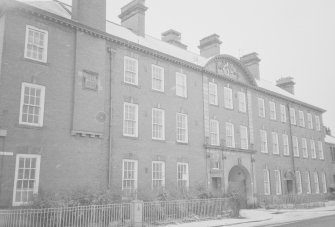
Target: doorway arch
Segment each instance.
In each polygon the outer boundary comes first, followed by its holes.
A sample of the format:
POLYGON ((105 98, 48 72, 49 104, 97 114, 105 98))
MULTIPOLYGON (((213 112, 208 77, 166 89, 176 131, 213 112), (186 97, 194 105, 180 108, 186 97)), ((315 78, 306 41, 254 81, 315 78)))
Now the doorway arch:
POLYGON ((251 180, 251 178, 248 170, 242 165, 235 165, 237 166, 233 166, 229 172, 228 179, 228 193, 233 193, 238 195, 239 200, 241 207, 242 208, 246 208, 248 203, 248 200, 252 199, 251 180))

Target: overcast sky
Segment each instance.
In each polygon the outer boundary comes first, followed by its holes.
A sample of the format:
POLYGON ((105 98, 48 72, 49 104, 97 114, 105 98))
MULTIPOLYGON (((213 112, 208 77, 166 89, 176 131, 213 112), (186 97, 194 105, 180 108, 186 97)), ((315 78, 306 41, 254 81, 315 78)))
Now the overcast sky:
MULTIPOLYGON (((296 84, 296 95, 311 103, 327 110, 323 117, 325 125, 330 127, 335 135, 335 38, 335 0, 330 0, 205 0, 146 0, 146 4, 149 8, 146 13, 146 33, 160 39, 161 33, 172 28, 182 33, 182 42, 187 45, 189 50, 198 53, 199 39, 214 33, 218 34, 223 42, 221 46, 221 53, 232 55, 236 57, 252 52, 257 52, 261 60, 260 64, 261 78, 273 82, 281 77, 288 76, 294 77, 296 84)), ((119 23, 120 8, 131 0, 107 0, 107 19, 119 23)))

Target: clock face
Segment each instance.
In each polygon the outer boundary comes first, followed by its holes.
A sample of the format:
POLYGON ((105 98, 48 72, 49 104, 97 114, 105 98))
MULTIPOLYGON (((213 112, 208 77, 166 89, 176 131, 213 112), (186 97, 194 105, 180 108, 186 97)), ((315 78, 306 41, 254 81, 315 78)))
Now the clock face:
POLYGON ((222 62, 218 63, 218 72, 219 74, 223 74, 224 76, 229 77, 234 79, 238 79, 238 73, 235 67, 230 63, 226 61, 227 62, 222 62))

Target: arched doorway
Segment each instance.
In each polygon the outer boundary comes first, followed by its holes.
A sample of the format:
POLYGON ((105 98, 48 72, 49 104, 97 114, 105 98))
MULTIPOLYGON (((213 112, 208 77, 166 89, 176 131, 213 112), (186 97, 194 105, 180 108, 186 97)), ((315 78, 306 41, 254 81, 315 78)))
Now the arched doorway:
POLYGON ((241 208, 246 208, 248 199, 252 197, 251 190, 251 180, 250 175, 248 171, 244 166, 240 165, 235 165, 237 166, 232 167, 229 173, 228 178, 228 192, 231 193, 237 194, 239 197, 241 208))

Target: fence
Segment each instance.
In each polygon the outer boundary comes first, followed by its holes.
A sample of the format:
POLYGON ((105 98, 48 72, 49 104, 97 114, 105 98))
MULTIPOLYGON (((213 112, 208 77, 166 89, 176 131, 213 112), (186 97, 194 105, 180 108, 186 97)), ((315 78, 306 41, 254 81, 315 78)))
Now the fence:
POLYGON ((63 208, 31 209, 0 210, 0 226, 3 227, 106 227, 129 226, 153 226, 178 220, 194 220, 206 218, 223 217, 237 210, 231 198, 221 198, 219 199, 187 200, 169 201, 161 201, 147 202, 137 201, 128 203, 92 206, 69 207, 63 208))
POLYGON ((303 194, 301 195, 259 195, 257 196, 258 204, 263 207, 276 206, 280 207, 291 206, 296 207, 300 205, 306 204, 306 206, 311 205, 313 205, 313 203, 324 202, 325 202, 327 198, 327 194, 303 194))

